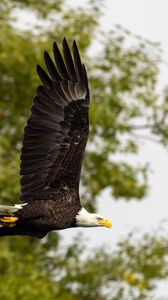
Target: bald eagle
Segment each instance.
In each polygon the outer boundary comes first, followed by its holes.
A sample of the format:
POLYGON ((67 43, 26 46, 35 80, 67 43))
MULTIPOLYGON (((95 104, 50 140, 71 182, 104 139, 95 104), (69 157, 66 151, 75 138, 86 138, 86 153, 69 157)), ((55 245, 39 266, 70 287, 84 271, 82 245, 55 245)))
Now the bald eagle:
POLYGON ((66 39, 64 38, 62 43, 63 53, 62 55, 55 41, 53 45, 54 62, 46 51, 44 53, 44 59, 49 75, 37 64, 37 72, 42 83, 38 88, 24 132, 23 146, 21 153, 20 175, 21 193, 20 198, 23 204, 17 204, 13 206, 0 205, 0 236, 9 235, 29 235, 41 238, 51 231, 64 229, 78 226, 85 227, 100 226, 111 227, 112 225, 110 221, 99 215, 89 212, 81 205, 79 193, 79 185, 83 156, 88 138, 89 128, 89 119, 88 115, 89 105, 89 91, 87 75, 84 64, 82 64, 75 40, 72 45, 72 55, 66 39))

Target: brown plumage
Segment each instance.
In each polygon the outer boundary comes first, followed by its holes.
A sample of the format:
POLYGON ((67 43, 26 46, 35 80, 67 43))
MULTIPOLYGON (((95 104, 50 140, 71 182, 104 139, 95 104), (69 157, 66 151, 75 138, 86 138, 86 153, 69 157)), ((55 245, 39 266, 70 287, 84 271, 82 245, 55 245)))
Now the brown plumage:
POLYGON ((24 131, 23 147, 21 153, 21 164, 20 168, 21 180, 21 199, 23 203, 28 203, 20 209, 11 213, 10 208, 8 214, 3 214, 3 207, 0 205, 0 223, 3 227, 0 228, 0 235, 10 235, 14 234, 33 235, 42 237, 50 231, 62 229, 76 226, 77 221, 76 217, 82 208, 79 197, 79 185, 83 156, 88 138, 89 128, 89 120, 88 116, 89 102, 89 93, 88 82, 85 68, 81 61, 77 46, 74 40, 72 47, 73 57, 72 56, 69 47, 65 38, 63 40, 63 56, 62 56, 56 43, 53 44, 54 63, 47 52, 44 53, 44 58, 48 71, 49 75, 37 64, 37 71, 42 83, 38 88, 27 124, 24 131), (10 218, 5 220, 4 216, 14 216, 15 220, 10 222, 10 218))

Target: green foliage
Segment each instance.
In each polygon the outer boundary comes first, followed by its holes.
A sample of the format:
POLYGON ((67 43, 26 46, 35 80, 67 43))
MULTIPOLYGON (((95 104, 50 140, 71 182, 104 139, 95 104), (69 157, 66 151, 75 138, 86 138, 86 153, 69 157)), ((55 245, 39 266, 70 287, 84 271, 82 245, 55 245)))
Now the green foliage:
POLYGON ((2 239, 1 244, 0 265, 1 281, 0 285, 1 289, 0 299, 34 299, 35 296, 38 299, 45 299, 44 295, 47 295, 47 299, 53 299, 53 296, 57 288, 53 283, 49 264, 50 262, 46 255, 47 251, 52 249, 52 244, 54 245, 53 250, 57 248, 58 240, 57 235, 54 234, 50 240, 50 242, 41 244, 36 239, 32 238, 27 239, 23 237, 11 237, 11 239, 2 239))
MULTIPOLYGON (((90 135, 82 176, 82 186, 81 190, 83 201, 91 211, 95 209, 97 196, 106 188, 110 189, 116 200, 122 198, 129 200, 133 198, 139 200, 143 198, 147 191, 148 185, 147 181, 148 165, 131 165, 127 159, 130 153, 136 157, 140 146, 139 141, 143 138, 155 139, 160 143, 167 147, 168 137, 168 122, 167 118, 168 106, 168 93, 166 88, 163 96, 159 97, 156 92, 157 77, 159 70, 160 53, 157 47, 137 39, 129 45, 130 34, 118 27, 103 37, 100 42, 101 46, 94 56, 87 55, 89 47, 93 45, 98 28, 101 12, 102 2, 95 0, 87 1, 87 8, 78 8, 74 9, 68 6, 66 1, 2 0, 0 4, 0 75, 1 79, 0 88, 0 187, 1 203, 17 203, 19 194, 19 155, 22 143, 23 132, 39 80, 36 74, 35 67, 37 63, 44 65, 42 52, 46 49, 51 53, 52 44, 53 40, 61 41, 63 36, 67 36, 69 41, 77 40, 83 59, 86 63, 91 86, 90 135), (25 31, 14 26, 17 18, 13 18, 14 13, 19 16, 23 12, 29 14, 33 12, 38 19, 35 27, 25 31)), ((130 300, 150 299, 150 291, 154 290, 157 281, 167 277, 168 273, 166 262, 167 248, 167 239, 160 235, 152 236, 146 235, 136 242, 129 236, 111 253, 104 248, 92 251, 92 255, 86 258, 83 243, 78 239, 70 248, 60 251, 58 235, 54 232, 41 242, 33 238, 21 237, 2 238, 0 242, 0 299, 6 300, 51 299, 69 300, 86 299, 98 299, 123 300, 128 299, 127 294, 130 300)))
MULTIPOLYGON (((126 238, 122 240, 112 252, 104 248, 100 249, 94 250, 91 256, 86 258, 82 262, 74 257, 68 258, 67 254, 63 258, 62 262, 66 260, 67 264, 64 267, 65 272, 59 280, 59 283, 70 291, 74 293, 78 299, 79 295, 81 300, 90 299, 124 300, 129 299, 148 299, 149 295, 152 295, 152 290, 156 288, 157 280, 164 278, 168 276, 168 266, 166 261, 168 248, 167 239, 161 233, 157 232, 157 238, 155 234, 151 235, 146 234, 140 238, 137 239, 137 233, 136 231, 135 236, 131 234, 126 238), (98 273, 98 277, 94 275, 98 273)), ((73 248, 72 256, 75 251, 73 248)))
POLYGON ((56 0, 43 0, 39 1, 31 0, 23 0, 25 1, 19 0, 2 0, 0 6, 1 4, 0 8, 4 11, 2 12, 8 13, 15 9, 19 9, 22 10, 24 9, 33 11, 39 16, 42 18, 46 18, 50 13, 55 12, 59 12, 64 1, 60 0, 54 1, 56 0))
POLYGON ((45 240, 41 243, 37 243, 34 238, 13 237, 9 240, 2 240, 1 244, 0 261, 0 271, 1 275, 0 288, 1 290, 0 299, 8 300, 23 299, 27 300, 35 297, 38 299, 62 299, 101 300, 105 299, 110 300, 142 299, 146 300, 151 298, 156 287, 158 281, 168 276, 167 254, 168 248, 168 239, 159 232, 157 232, 152 235, 145 234, 144 236, 137 238, 137 233, 129 235, 120 242, 115 249, 111 250, 106 249, 105 245, 100 249, 92 249, 92 254, 80 259, 84 253, 84 246, 82 240, 73 241, 72 246, 66 249, 57 249, 58 242, 55 233, 49 234, 50 238, 45 240))

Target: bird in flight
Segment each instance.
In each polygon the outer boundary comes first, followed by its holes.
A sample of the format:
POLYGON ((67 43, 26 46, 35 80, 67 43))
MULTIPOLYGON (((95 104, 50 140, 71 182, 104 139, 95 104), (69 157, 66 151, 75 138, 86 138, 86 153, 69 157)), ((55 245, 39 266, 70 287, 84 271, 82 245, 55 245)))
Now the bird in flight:
POLYGON ((88 138, 89 130, 89 119, 88 115, 89 107, 89 91, 87 75, 84 64, 82 64, 75 40, 72 46, 72 55, 66 39, 64 38, 62 44, 63 53, 62 55, 55 41, 53 45, 54 63, 48 53, 44 51, 44 58, 46 66, 48 70, 48 75, 38 64, 36 69, 42 83, 38 87, 24 133, 23 145, 21 155, 20 175, 21 193, 20 198, 23 204, 17 204, 13 206, 4 205, 0 205, 0 236, 9 235, 29 235, 41 238, 51 231, 64 229, 78 226, 83 227, 92 227, 97 226, 112 227, 111 222, 98 214, 88 212, 82 205, 80 201, 79 190, 79 186, 83 157, 88 138))

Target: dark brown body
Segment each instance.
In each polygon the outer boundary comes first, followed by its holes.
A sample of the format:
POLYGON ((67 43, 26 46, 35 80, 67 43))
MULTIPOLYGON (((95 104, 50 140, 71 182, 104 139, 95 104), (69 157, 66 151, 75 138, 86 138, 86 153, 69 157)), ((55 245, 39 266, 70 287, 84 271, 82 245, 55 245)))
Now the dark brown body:
POLYGON ((49 232, 53 230, 59 230, 77 226, 76 225, 76 216, 82 207, 79 200, 79 195, 77 195, 76 191, 72 189, 71 192, 68 188, 67 190, 63 188, 63 189, 50 194, 46 192, 46 199, 33 200, 27 204, 21 209, 15 212, 14 216, 18 217, 18 221, 16 221, 16 225, 13 227, 8 227, 0 228, 0 233, 2 236, 4 231, 4 235, 32 235, 41 238, 45 236, 49 232))
POLYGON ((40 231, 47 231, 64 229, 70 227, 74 227, 76 219, 75 218, 77 214, 81 208, 81 205, 79 201, 79 196, 77 195, 75 190, 70 191, 63 189, 53 194, 50 194, 49 198, 39 200, 34 200, 26 205, 20 210, 15 213, 15 216, 19 218, 20 222, 24 223, 35 228, 40 231))

